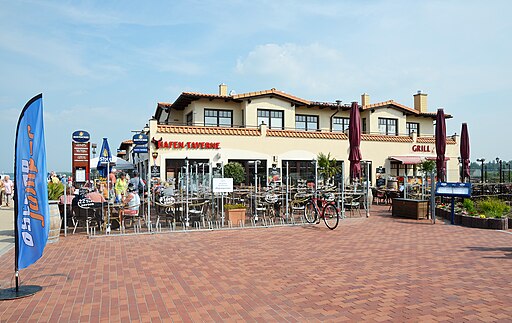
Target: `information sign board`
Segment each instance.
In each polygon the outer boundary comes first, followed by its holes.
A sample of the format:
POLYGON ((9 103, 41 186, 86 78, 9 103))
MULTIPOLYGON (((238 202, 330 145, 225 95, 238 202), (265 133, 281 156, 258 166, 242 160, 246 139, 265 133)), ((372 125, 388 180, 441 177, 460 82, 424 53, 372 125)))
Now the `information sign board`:
POLYGON ((233 178, 213 178, 213 192, 218 193, 222 193, 233 192, 233 178))

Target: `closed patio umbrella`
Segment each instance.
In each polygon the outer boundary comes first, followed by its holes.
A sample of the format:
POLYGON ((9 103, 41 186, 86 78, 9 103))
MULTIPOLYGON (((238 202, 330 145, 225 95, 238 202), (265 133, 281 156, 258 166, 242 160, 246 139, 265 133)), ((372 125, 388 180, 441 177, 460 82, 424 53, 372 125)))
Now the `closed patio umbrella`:
POLYGON ((462 182, 465 182, 466 177, 468 180, 470 177, 470 149, 469 136, 467 127, 467 123, 462 123, 461 137, 460 146, 460 154, 462 165, 462 182))
POLYGON ((361 177, 361 170, 360 161, 362 157, 360 149, 361 135, 361 123, 358 102, 352 102, 349 123, 349 139, 350 149, 349 153, 350 169, 350 177, 352 181, 355 181, 361 177))
POLYGON ((444 111, 442 108, 437 110, 436 120, 435 139, 435 145, 437 157, 436 160, 437 175, 438 181, 442 182, 446 180, 445 158, 446 146, 446 127, 444 111))

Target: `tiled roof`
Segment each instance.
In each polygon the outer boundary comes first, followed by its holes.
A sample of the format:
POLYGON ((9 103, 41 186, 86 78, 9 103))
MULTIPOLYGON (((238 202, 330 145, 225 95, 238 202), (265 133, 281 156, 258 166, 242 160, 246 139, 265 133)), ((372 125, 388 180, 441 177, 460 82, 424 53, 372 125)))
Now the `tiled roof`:
MULTIPOLYGON (((412 114, 420 116, 431 117, 435 118, 437 114, 437 112, 427 112, 421 113, 417 110, 404 105, 394 101, 395 100, 390 100, 382 102, 366 105, 361 108, 364 110, 366 110, 378 108, 390 106, 394 106, 406 111, 412 114)), ((453 116, 449 114, 445 114, 446 119, 447 118, 452 118, 453 116)))
POLYGON ((303 99, 284 92, 282 91, 277 90, 273 88, 269 90, 258 91, 239 94, 233 95, 234 100, 235 99, 239 99, 250 98, 259 96, 270 95, 275 94, 303 104, 308 105, 312 103, 308 100, 303 99))
POLYGON ((390 136, 386 135, 366 134, 362 134, 361 136, 361 140, 366 141, 372 141, 393 142, 413 142, 412 138, 408 136, 390 136))
POLYGON ((132 145, 133 144, 133 140, 129 139, 131 140, 126 140, 121 143, 127 145, 132 145))
POLYGON ((260 136, 260 129, 240 128, 214 127, 181 126, 160 125, 157 128, 157 132, 160 133, 188 134, 203 135, 224 135, 247 136, 260 136))
MULTIPOLYGON (((435 145, 435 137, 418 137, 416 142, 419 143, 434 143, 435 145)), ((447 137, 447 144, 456 144, 456 142, 453 138, 449 137, 447 137)))
POLYGON ((345 133, 339 132, 320 132, 304 131, 282 130, 272 130, 270 129, 266 131, 268 137, 278 137, 297 138, 320 139, 334 139, 345 140, 349 138, 345 133))

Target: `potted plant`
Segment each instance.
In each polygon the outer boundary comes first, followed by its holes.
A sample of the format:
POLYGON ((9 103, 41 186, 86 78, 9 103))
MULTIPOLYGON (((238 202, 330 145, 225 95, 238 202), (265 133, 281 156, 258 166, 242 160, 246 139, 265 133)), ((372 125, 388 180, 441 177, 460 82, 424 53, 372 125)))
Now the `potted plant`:
POLYGON ((225 204, 224 206, 225 216, 226 220, 231 221, 233 225, 238 225, 240 222, 245 223, 246 209, 245 205, 243 204, 225 204))
POLYGON ((48 238, 48 243, 58 242, 60 233, 61 225, 61 219, 59 207, 59 199, 64 193, 65 186, 62 182, 50 180, 47 187, 49 204, 50 228, 48 238))
POLYGON ((224 167, 224 177, 227 178, 233 178, 233 183, 234 185, 238 185, 243 182, 245 181, 245 171, 243 167, 240 163, 234 162, 228 162, 224 167))

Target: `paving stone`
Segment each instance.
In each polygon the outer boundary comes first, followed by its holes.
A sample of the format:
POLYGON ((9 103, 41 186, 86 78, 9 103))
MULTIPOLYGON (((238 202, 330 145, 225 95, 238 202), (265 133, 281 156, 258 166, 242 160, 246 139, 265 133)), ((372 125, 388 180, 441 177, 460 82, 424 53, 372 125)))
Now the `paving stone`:
MULTIPOLYGON (((0 302, 0 322, 51 321, 95 322, 99 321, 188 322, 251 321, 255 322, 354 321, 512 321, 512 234, 448 225, 439 220, 435 225, 428 220, 411 220, 390 217, 387 206, 374 206, 370 218, 343 219, 336 230, 328 230, 325 225, 263 228, 204 232, 173 233, 88 239, 83 235, 71 235, 47 246, 43 258, 20 273, 23 284, 40 284, 44 289, 33 296, 18 300, 0 302)), ((11 287, 14 249, 0 256, 0 288, 11 287)))

